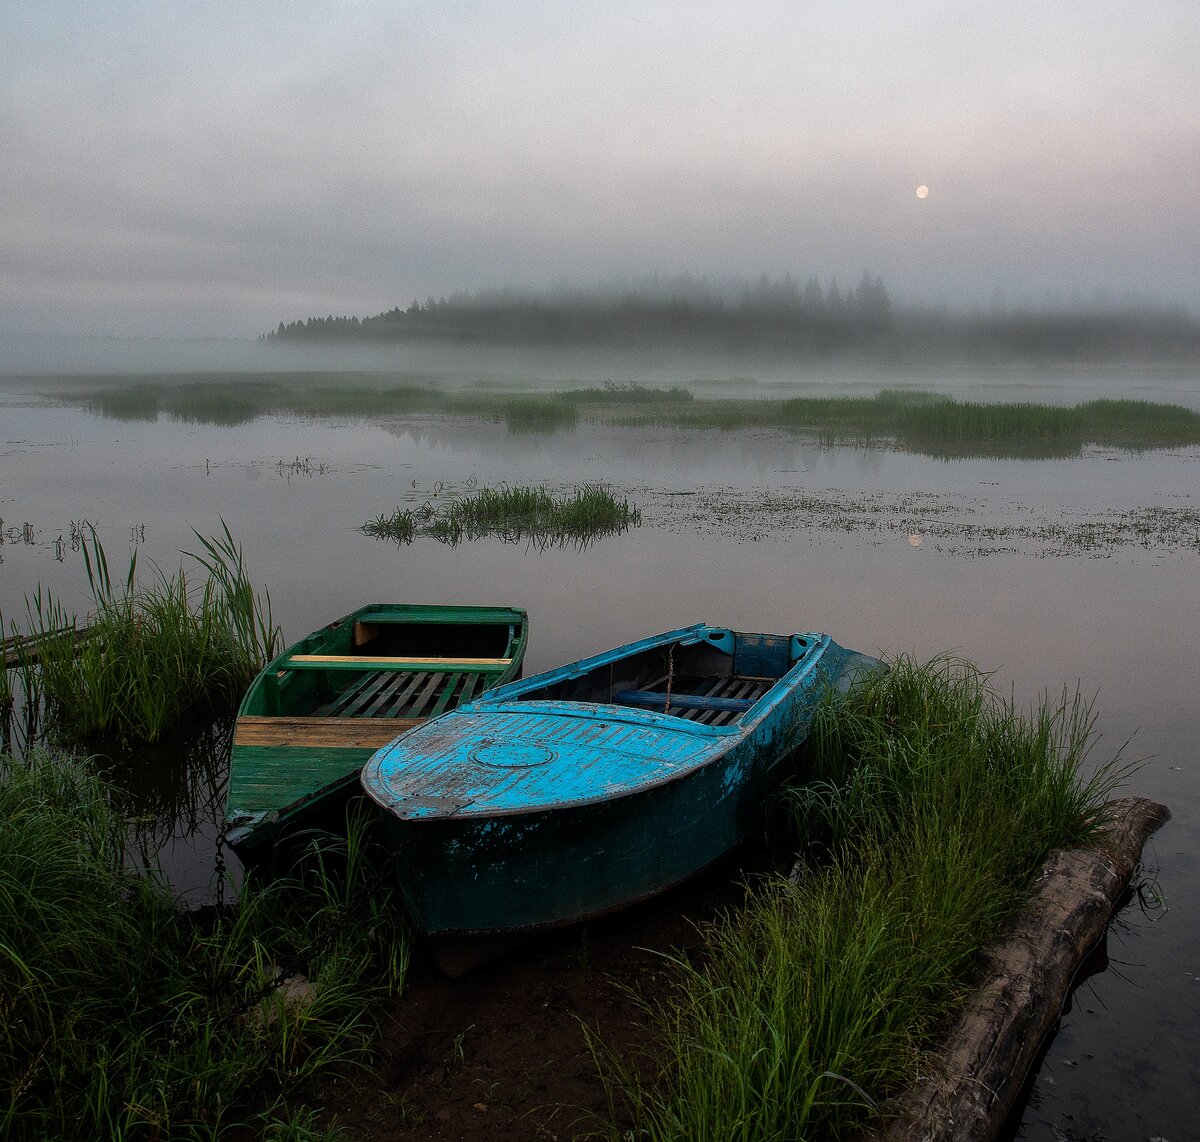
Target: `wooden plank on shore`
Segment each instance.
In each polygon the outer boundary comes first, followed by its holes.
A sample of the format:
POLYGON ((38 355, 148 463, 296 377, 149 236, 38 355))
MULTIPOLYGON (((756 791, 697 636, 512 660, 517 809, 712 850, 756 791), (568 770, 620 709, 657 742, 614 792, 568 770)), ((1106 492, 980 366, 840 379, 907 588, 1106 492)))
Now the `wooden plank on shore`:
POLYGON ((343 748, 381 748, 405 730, 419 724, 423 719, 409 718, 376 718, 276 717, 242 716, 236 722, 233 744, 241 746, 297 746, 343 748))

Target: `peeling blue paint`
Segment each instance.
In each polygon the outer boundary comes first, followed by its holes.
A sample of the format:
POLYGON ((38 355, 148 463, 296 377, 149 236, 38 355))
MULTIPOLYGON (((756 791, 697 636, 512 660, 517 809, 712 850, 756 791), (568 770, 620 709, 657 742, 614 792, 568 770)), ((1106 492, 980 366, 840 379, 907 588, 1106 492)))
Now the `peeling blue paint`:
POLYGON ((674 884, 722 855, 755 825, 786 746, 802 741, 816 699, 830 683, 844 688, 853 670, 875 664, 819 634, 747 635, 699 624, 635 643, 502 687, 400 737, 374 755, 363 769, 362 786, 383 811, 384 826, 400 856, 402 887, 417 923, 430 932, 492 931, 547 926, 618 907, 674 884), (671 707, 672 696, 696 691, 728 699, 671 707), (612 700, 632 691, 640 704, 662 697, 662 711, 612 700))

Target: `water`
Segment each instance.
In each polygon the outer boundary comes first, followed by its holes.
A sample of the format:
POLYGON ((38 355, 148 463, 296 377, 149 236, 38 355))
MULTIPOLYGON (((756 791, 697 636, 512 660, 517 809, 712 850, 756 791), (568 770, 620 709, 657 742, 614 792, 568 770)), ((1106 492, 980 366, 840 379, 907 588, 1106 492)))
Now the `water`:
MULTIPOLYGON (((1200 559, 1200 448, 1134 455, 1093 449, 1078 460, 942 460, 886 450, 817 447, 781 432, 710 432, 592 427, 551 435, 512 435, 499 425, 400 420, 264 418, 240 427, 113 421, 36 398, 37 385, 7 385, 0 393, 0 611, 18 619, 39 582, 82 613, 87 606, 81 554, 70 543, 72 521, 93 523, 118 569, 127 547, 171 573, 197 538, 229 525, 290 640, 367 601, 494 602, 525 607, 532 622, 526 669, 533 672, 656 631, 701 620, 758 630, 822 629, 855 649, 928 656, 952 650, 995 672, 996 687, 1023 702, 1078 685, 1097 698, 1100 762, 1131 738, 1126 756, 1146 759, 1129 790, 1168 803, 1175 816, 1148 847, 1145 874, 1162 886, 1169 912, 1126 908, 1109 938, 1110 968, 1082 985, 1042 1064, 1015 1136, 1026 1140, 1191 1138, 1200 1043, 1200 973, 1189 922, 1199 899, 1195 695, 1200 666, 1195 596, 1200 559), (644 526, 581 551, 481 541, 450 548, 428 538, 403 547, 365 537, 357 528, 375 515, 501 481, 559 486, 602 480, 643 508, 644 526)), ((164 750, 151 767, 116 766, 115 776, 139 794, 144 837, 180 891, 203 895, 212 883, 212 843, 221 814, 221 740, 206 748, 164 750)), ((959 376, 924 385, 994 399, 1032 399, 1036 378, 959 376)), ((1198 380, 1175 374, 1139 378, 1137 395, 1197 405, 1198 380)), ((1051 378, 1046 399, 1080 399, 1116 382, 1107 376, 1051 378)), ((810 383, 840 391, 832 374, 810 383)))

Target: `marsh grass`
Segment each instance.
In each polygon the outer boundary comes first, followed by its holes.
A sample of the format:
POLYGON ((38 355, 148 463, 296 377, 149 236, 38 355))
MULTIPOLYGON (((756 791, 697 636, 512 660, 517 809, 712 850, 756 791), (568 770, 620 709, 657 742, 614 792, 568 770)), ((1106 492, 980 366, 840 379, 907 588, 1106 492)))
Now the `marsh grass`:
POLYGON ((505 404, 503 410, 503 419, 510 431, 555 431, 576 426, 581 418, 578 405, 556 394, 548 396, 523 396, 510 398, 505 404))
POLYGON ((1132 400, 1097 400, 1070 407, 1031 403, 989 403, 962 401, 938 394, 884 389, 874 398, 804 398, 781 402, 781 422, 817 432, 824 439, 869 442, 886 437, 909 449, 938 454, 1076 454, 1089 444, 1131 448, 1166 447, 1200 442, 1200 414, 1179 406, 1132 400))
POLYGON ((976 956, 1018 906, 1034 874, 1052 848, 1086 843, 1098 825, 1100 807, 1125 772, 1117 762, 1083 775, 1094 724, 1090 709, 1076 692, 1024 714, 992 691, 985 676, 968 664, 942 658, 921 666, 902 658, 852 691, 841 706, 830 700, 818 710, 806 749, 813 779, 787 793, 802 854, 791 876, 776 876, 747 890, 745 906, 706 925, 699 955, 669 960, 676 988, 671 1000, 647 1008, 660 1042, 651 1076, 599 1049, 614 1099, 622 1100, 640 1138, 774 1140, 842 1137, 868 1123, 880 1101, 913 1079, 919 1059, 971 984, 976 956))
POLYGON ((136 549, 123 582, 113 582, 104 549, 93 528, 82 544, 93 614, 84 623, 41 587, 27 602, 29 633, 37 639, 37 661, 23 664, 30 710, 47 718, 47 728, 64 741, 112 740, 122 744, 153 742, 192 723, 207 721, 233 705, 265 661, 278 649, 279 631, 271 617, 269 594, 259 595, 249 581, 241 551, 226 528, 217 539, 197 535, 202 551, 189 556, 206 573, 198 583, 181 568, 172 576, 155 567, 152 584, 139 584, 136 549))
POLYGON ((484 488, 457 497, 438 508, 430 503, 417 510, 399 508, 391 515, 382 515, 362 526, 363 533, 404 545, 421 535, 449 544, 493 536, 508 542, 527 541, 542 547, 569 543, 584 544, 610 534, 621 532, 641 524, 640 510, 601 485, 584 485, 565 495, 556 495, 543 486, 484 488))
POLYGON ((1200 414, 1182 406, 1131 400, 1095 400, 1075 406, 964 401, 921 390, 884 389, 872 397, 806 397, 790 399, 698 398, 687 387, 655 388, 629 383, 537 393, 488 392, 481 386, 458 392, 437 387, 426 379, 378 377, 374 387, 360 382, 320 383, 291 373, 269 379, 249 376, 121 385, 73 398, 99 414, 125 419, 154 420, 161 414, 190 423, 241 424, 268 413, 325 416, 431 413, 503 421, 511 431, 554 431, 575 427, 584 416, 603 423, 706 429, 784 427, 829 444, 889 444, 940 457, 1025 455, 1073 456, 1089 444, 1138 450, 1200 444, 1200 414))
POLYGON ((105 789, 80 757, 34 752, 23 761, 0 756, 0 1042, 0 1136, 17 1140, 57 1137, 215 1139, 240 1126, 247 1137, 316 1137, 314 1115, 297 1108, 322 1079, 368 1064, 378 1035, 373 1013, 381 998, 403 986, 409 948, 387 882, 370 864, 366 834, 353 821, 341 841, 314 836, 304 878, 244 888, 238 907, 194 916, 179 913, 160 879, 131 873, 123 864, 124 823, 111 806, 105 789), (309 985, 302 989, 281 986, 298 970, 309 985), (309 1134, 285 1133, 288 1124, 306 1124, 309 1134))
POLYGON ((588 390, 588 402, 598 417, 629 426, 648 425, 706 429, 775 426, 809 434, 824 443, 869 445, 890 442, 907 449, 935 455, 1075 455, 1089 444, 1136 449, 1200 444, 1200 414, 1181 406, 1133 400, 1097 400, 1074 406, 961 401, 946 395, 918 390, 883 389, 873 397, 807 397, 782 400, 730 398, 675 400, 668 394, 646 389, 638 400, 620 401, 601 390, 588 390))

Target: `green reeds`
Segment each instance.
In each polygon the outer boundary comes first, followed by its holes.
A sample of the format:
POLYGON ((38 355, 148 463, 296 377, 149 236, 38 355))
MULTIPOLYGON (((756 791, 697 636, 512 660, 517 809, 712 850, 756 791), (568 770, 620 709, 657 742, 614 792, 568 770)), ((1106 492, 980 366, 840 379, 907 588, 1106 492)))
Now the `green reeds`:
POLYGON ((93 612, 85 625, 40 587, 28 604, 30 633, 37 639, 37 661, 27 672, 30 703, 44 713, 52 733, 65 740, 107 739, 123 743, 154 742, 188 724, 208 719, 233 705, 260 668, 278 649, 279 631, 272 621, 269 594, 260 597, 248 580, 242 554, 226 527, 218 539, 197 535, 204 551, 191 556, 207 574, 201 583, 192 581, 182 567, 171 577, 156 567, 152 585, 139 584, 135 551, 122 584, 113 583, 102 544, 92 528, 83 548, 93 612))
POLYGON ((363 829, 352 824, 337 851, 314 837, 313 848, 328 861, 310 861, 306 879, 245 888, 237 908, 197 915, 179 914, 160 879, 132 874, 121 860, 124 824, 110 806, 103 787, 79 757, 33 753, 23 762, 0 758, 0 1135, 18 1141, 55 1137, 217 1139, 240 1127, 242 1137, 262 1137, 306 1116, 295 1108, 314 1081, 369 1062, 376 1040, 375 1012, 381 999, 402 986, 409 948, 385 879, 367 865, 363 829))
POLYGON ((542 547, 568 543, 585 544, 606 535, 620 532, 641 524, 640 510, 602 485, 584 485, 565 495, 556 495, 543 486, 481 489, 447 502, 437 509, 431 503, 418 510, 397 508, 391 516, 383 514, 361 526, 363 533, 405 545, 420 535, 451 544, 491 536, 510 542, 526 541, 542 547))
POLYGON ((377 377, 377 388, 346 377, 330 377, 317 384, 290 373, 268 382, 257 376, 188 379, 185 383, 124 385, 75 398, 98 413, 126 419, 155 419, 160 413, 189 422, 238 424, 266 414, 395 416, 420 412, 501 420, 513 431, 552 431, 575 426, 584 414, 594 420, 633 426, 651 425, 701 429, 783 426, 830 444, 892 442, 904 448, 944 457, 979 455, 1073 456, 1087 445, 1137 449, 1173 447, 1200 443, 1200 413, 1181 406, 1132 400, 1096 400, 1073 406, 965 401, 921 390, 884 389, 872 397, 807 397, 783 400, 697 398, 685 387, 658 389, 631 383, 540 393, 449 391, 406 377, 377 377))
POLYGON ((556 394, 548 396, 521 396, 508 399, 503 406, 503 419, 510 431, 548 432, 576 426, 580 419, 580 411, 577 405, 556 394))
POLYGON ((913 1079, 919 1059, 969 986, 976 955, 1017 907, 1033 875, 1052 848, 1085 843, 1097 825, 1099 808, 1123 773, 1114 763, 1084 775, 1094 720, 1078 693, 1024 715, 992 692, 984 675, 968 664, 942 659, 921 666, 900 658, 887 672, 865 680, 840 706, 831 700, 817 711, 806 752, 815 778, 789 794, 803 854, 789 877, 778 876, 748 889, 744 907, 705 927, 702 951, 693 959, 669 960, 676 988, 673 999, 648 1008, 658 1039, 657 1074, 648 1079, 627 1064, 606 1060, 609 1080, 619 1087, 638 1136, 654 1139, 722 1138, 752 1141, 843 1137, 869 1123, 878 1103, 913 1079))

